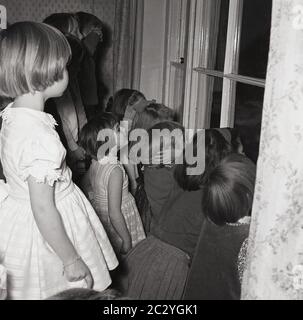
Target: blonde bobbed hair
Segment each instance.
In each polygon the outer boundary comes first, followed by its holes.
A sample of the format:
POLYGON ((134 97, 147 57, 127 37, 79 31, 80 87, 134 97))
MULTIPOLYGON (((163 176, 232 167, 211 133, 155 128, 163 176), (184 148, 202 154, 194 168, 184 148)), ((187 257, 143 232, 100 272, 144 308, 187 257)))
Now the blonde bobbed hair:
POLYGON ((71 50, 68 42, 61 32, 55 28, 42 23, 30 22, 19 22, 12 25, 6 30, 1 31, 0 36, 0 96, 14 98, 30 92, 38 91, 42 91, 51 86, 56 82, 63 79, 65 68, 71 56, 71 50))

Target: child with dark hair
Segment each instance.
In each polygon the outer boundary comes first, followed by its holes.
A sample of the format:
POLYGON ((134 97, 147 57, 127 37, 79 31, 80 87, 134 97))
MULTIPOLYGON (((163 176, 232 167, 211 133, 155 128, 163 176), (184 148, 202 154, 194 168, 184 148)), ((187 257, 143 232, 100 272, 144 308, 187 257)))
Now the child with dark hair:
MULTIPOLYGON (((80 33, 83 39, 87 38, 86 37, 94 35, 96 39, 94 44, 94 48, 98 45, 98 43, 103 41, 103 24, 101 20, 99 18, 92 14, 85 12, 76 12, 75 16, 78 22, 78 25, 80 33)), ((92 54, 94 54, 95 49, 92 49, 92 54)))
POLYGON ((84 57, 81 63, 81 68, 78 79, 79 79, 79 84, 81 95, 88 119, 92 119, 95 115, 99 113, 98 109, 99 103, 98 86, 100 85, 98 77, 98 64, 97 55, 99 51, 98 48, 99 44, 103 43, 103 23, 99 18, 92 14, 84 12, 77 12, 75 15, 77 19, 82 43, 85 49, 84 57))
POLYGON ((175 163, 183 151, 183 137, 184 129, 180 124, 170 121, 165 121, 155 125, 148 131, 150 136, 149 145, 145 147, 150 151, 148 161, 142 159, 144 166, 145 189, 151 208, 151 215, 150 232, 146 240, 142 241, 138 246, 130 251, 124 262, 127 273, 122 281, 124 293, 131 298, 140 299, 181 299, 190 263, 203 221, 203 216, 201 212, 201 191, 189 192, 180 188, 174 178, 175 163), (164 129, 171 133, 175 131, 177 139, 164 137, 163 144, 160 140, 160 154, 153 148, 153 144, 157 143, 157 132, 164 129), (170 153, 171 161, 167 158, 170 153))
POLYGON ((67 34, 72 35, 80 39, 82 38, 82 36, 80 32, 78 23, 77 18, 73 13, 55 13, 45 18, 43 22, 49 25, 51 25, 59 30, 65 35, 67 34))
MULTIPOLYGON (((205 149, 203 153, 203 157, 205 157, 205 171, 208 172, 220 162, 226 156, 231 153, 242 153, 242 146, 240 138, 237 131, 231 128, 220 128, 216 129, 205 129, 205 138, 203 141, 204 145, 198 145, 199 141, 196 134, 195 134, 191 143, 192 147, 193 154, 197 155, 197 151, 199 147, 205 149)), ((186 161, 186 157, 184 157, 185 160, 183 164, 177 165, 175 172, 175 178, 181 188, 190 191, 200 189, 202 185, 205 176, 204 171, 202 174, 194 175, 195 174, 189 175, 187 174, 187 170, 191 168, 194 164, 190 164, 186 161)))
MULTIPOLYGON (((118 121, 125 121, 127 124, 129 121, 125 116, 126 112, 128 115, 129 113, 133 114, 133 106, 137 105, 140 101, 145 101, 144 95, 140 92, 136 90, 128 89, 124 88, 116 92, 113 96, 109 98, 106 109, 107 111, 113 113, 117 117, 118 121)), ((136 167, 132 165, 124 165, 128 175, 130 183, 130 189, 134 195, 137 185, 136 179, 137 177, 136 167)), ((122 132, 124 130, 125 137, 127 138, 128 134, 129 134, 130 128, 121 128, 122 132)), ((121 157, 123 154, 121 152, 121 157)), ((124 159, 120 159, 123 161, 124 159)))
POLYGON ((118 135, 118 125, 117 121, 113 115, 105 112, 104 114, 88 122, 84 127, 80 136, 80 145, 85 149, 87 154, 92 158, 92 163, 90 168, 85 177, 84 187, 99 217, 106 229, 117 255, 120 256, 127 253, 131 248, 136 246, 139 242, 145 238, 145 235, 141 220, 133 196, 129 193, 128 186, 128 178, 122 165, 117 159, 118 135), (100 148, 106 143, 110 144, 107 150, 103 153, 100 148), (104 141, 108 138, 108 142, 104 141))
POLYGON ((106 109, 107 112, 111 112, 117 116, 120 122, 121 121, 122 121, 125 115, 126 110, 137 103, 142 100, 145 100, 145 96, 140 92, 136 90, 124 88, 124 89, 119 90, 111 97, 109 99, 106 109))
POLYGON ((255 182, 256 168, 252 161, 242 155, 236 154, 231 154, 225 158, 212 170, 208 172, 202 190, 202 210, 207 219, 203 226, 187 282, 184 298, 191 300, 235 300, 240 299, 241 289, 241 281, 245 265, 246 253, 249 232, 250 220, 253 198, 255 182))
MULTIPOLYGON (((173 121, 175 117, 174 111, 165 106, 154 101, 146 101, 145 99, 138 101, 134 104, 126 108, 125 115, 123 120, 127 122, 131 131, 138 129, 148 130, 156 124, 166 121, 173 121)), ((148 232, 150 227, 150 206, 147 199, 144 187, 144 177, 143 171, 144 167, 140 163, 137 167, 130 164, 126 168, 132 182, 132 188, 136 201, 146 232, 148 232)), ((134 144, 132 141, 129 146, 131 149, 134 144)))
POLYGON ((133 116, 131 116, 131 130, 138 129, 143 129, 147 130, 158 123, 165 121, 175 121, 175 114, 173 110, 169 108, 162 104, 156 103, 156 101, 149 101, 145 102, 142 102, 138 105, 134 107, 135 112, 133 116))

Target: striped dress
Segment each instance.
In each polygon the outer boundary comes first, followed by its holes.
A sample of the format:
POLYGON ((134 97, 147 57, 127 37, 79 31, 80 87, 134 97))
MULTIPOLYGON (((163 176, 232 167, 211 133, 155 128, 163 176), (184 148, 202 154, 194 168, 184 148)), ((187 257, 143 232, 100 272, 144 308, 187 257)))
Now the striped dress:
POLYGON ((105 289, 112 283, 109 271, 117 267, 118 261, 103 227, 89 202, 71 179, 71 172, 65 163, 66 152, 54 128, 56 121, 47 113, 26 108, 13 108, 9 105, 2 114, 3 124, 0 134, 0 156, 7 183, 0 182, 0 263, 7 269, 7 287, 9 299, 43 299, 67 289, 78 287, 85 287, 85 281, 70 283, 63 274, 63 266, 60 259, 47 243, 39 231, 32 212, 27 181, 29 176, 34 177, 37 182, 44 182, 55 186, 55 202, 62 219, 66 232, 78 253, 90 269, 94 282, 94 289, 100 291, 105 289))
POLYGON ((145 239, 145 234, 141 219, 135 203, 134 198, 129 191, 129 186, 128 177, 123 166, 119 161, 115 164, 101 164, 94 159, 88 173, 89 186, 87 192, 89 194, 89 198, 107 232, 113 246, 117 253, 119 253, 122 245, 122 240, 115 230, 111 223, 108 210, 108 184, 110 175, 115 168, 120 168, 123 173, 123 178, 121 210, 131 237, 132 243, 132 247, 135 247, 141 240, 145 239))

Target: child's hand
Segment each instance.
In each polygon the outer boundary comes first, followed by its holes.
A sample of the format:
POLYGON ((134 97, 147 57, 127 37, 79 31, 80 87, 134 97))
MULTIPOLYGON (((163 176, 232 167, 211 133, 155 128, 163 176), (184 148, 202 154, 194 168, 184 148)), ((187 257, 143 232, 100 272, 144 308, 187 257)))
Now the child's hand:
POLYGON ((85 154, 86 156, 85 150, 81 147, 80 147, 74 151, 71 152, 70 155, 73 162, 82 161, 85 159, 85 154))
POLYGON ((131 250, 132 246, 131 239, 129 239, 125 241, 124 240, 121 248, 121 254, 125 255, 131 250))
POLYGON ((137 188, 137 182, 136 181, 132 181, 130 184, 130 190, 132 195, 135 196, 137 188))
POLYGON ((74 282, 79 281, 85 279, 88 288, 92 288, 93 284, 93 281, 91 273, 87 266, 83 261, 81 258, 80 258, 74 261, 74 263, 68 264, 64 267, 64 273, 66 277, 69 282, 74 282))

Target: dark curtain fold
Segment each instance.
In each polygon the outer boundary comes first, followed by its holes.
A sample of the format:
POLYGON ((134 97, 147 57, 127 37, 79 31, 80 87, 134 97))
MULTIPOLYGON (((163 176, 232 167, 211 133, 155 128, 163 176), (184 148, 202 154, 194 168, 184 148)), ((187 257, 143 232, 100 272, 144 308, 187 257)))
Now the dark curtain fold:
POLYGON ((113 51, 114 49, 113 58, 114 62, 113 71, 113 90, 114 92, 122 88, 130 88, 139 89, 140 76, 142 45, 143 11, 143 0, 116 0, 115 19, 113 41, 113 51))

